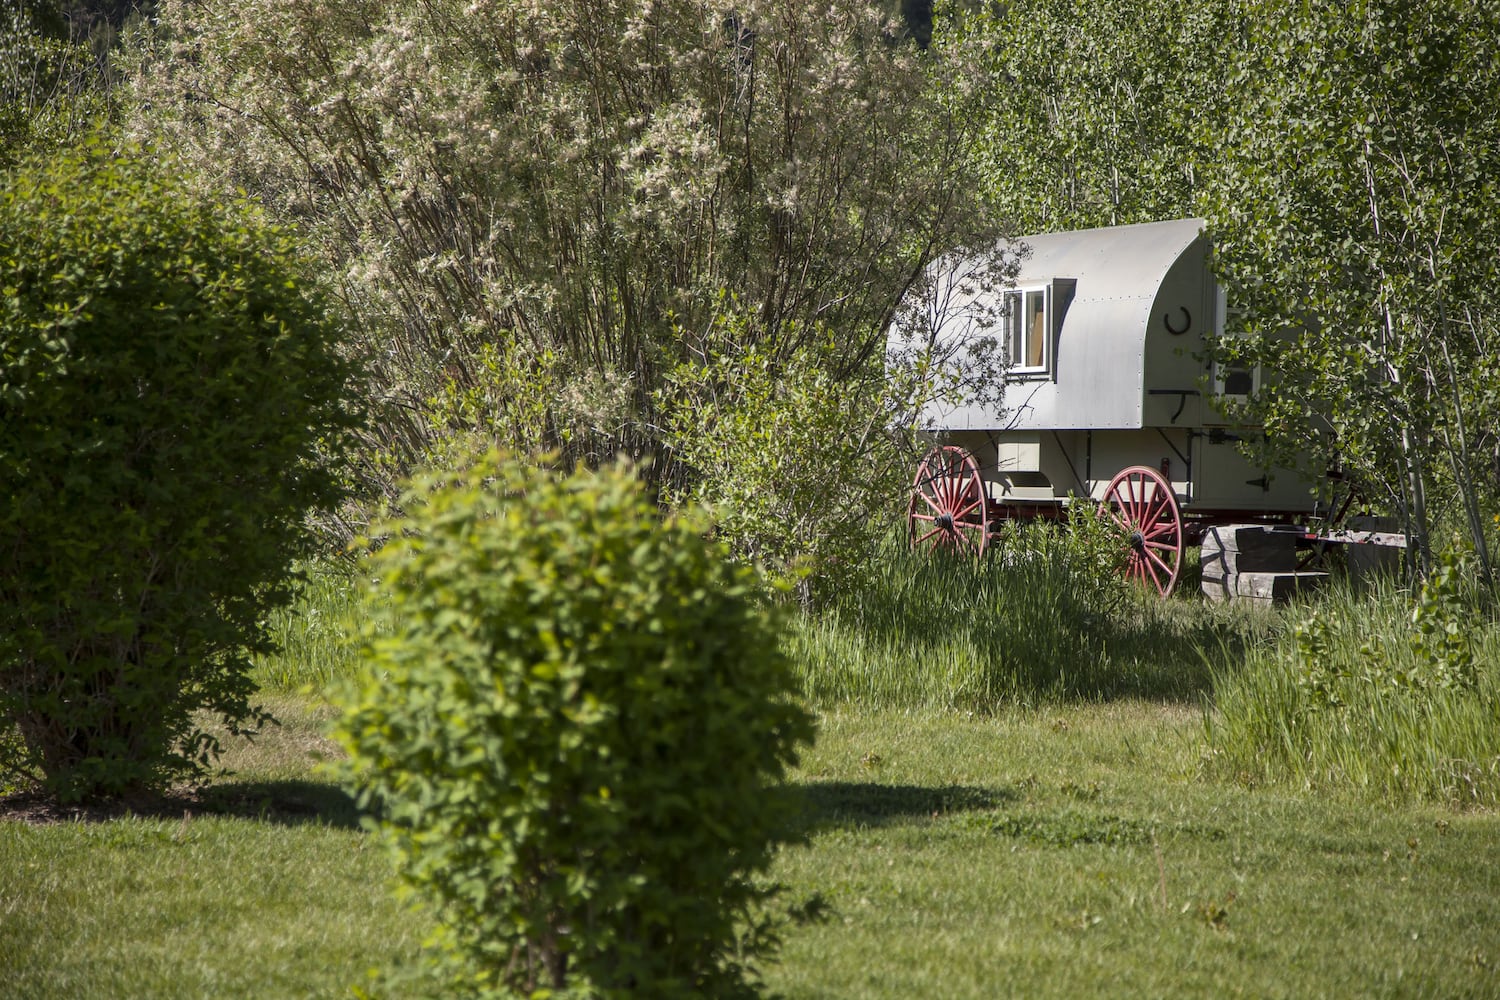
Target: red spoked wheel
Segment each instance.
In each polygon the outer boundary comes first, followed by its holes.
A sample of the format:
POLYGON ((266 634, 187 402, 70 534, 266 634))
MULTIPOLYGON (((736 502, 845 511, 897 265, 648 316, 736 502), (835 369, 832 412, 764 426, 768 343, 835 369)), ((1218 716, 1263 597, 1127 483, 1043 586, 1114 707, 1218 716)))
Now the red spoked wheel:
POLYGON ((939 446, 930 451, 918 467, 908 508, 909 539, 913 547, 927 546, 931 548, 977 555, 982 554, 988 542, 990 525, 986 489, 976 461, 968 451, 956 446, 939 446))
POLYGON ((1125 571, 1128 578, 1152 587, 1164 598, 1171 593, 1180 571, 1183 545, 1183 530, 1180 508, 1170 484, 1158 470, 1143 466, 1125 468, 1113 478, 1106 489, 1100 505, 1101 515, 1122 534, 1129 547, 1125 571))

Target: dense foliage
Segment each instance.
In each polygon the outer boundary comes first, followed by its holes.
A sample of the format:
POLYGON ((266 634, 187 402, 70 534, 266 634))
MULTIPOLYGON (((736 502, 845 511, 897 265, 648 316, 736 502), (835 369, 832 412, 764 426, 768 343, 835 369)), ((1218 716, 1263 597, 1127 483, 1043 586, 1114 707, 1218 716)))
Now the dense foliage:
POLYGON ((836 382, 879 374, 887 327, 904 294, 936 253, 985 244, 994 227, 977 206, 969 150, 976 136, 959 95, 982 91, 900 37, 901 27, 864 0, 838 0, 815 9, 798 0, 611 0, 370 0, 337 4, 314 0, 195 4, 163 2, 157 47, 138 78, 142 128, 165 131, 178 148, 314 228, 350 308, 377 348, 388 401, 382 447, 402 461, 426 454, 447 433, 481 427, 509 446, 540 442, 572 459, 653 458, 652 479, 689 476, 661 446, 664 376, 686 362, 733 353, 715 338, 725 327, 741 327, 772 366, 835 334, 825 366, 836 382), (478 409, 495 358, 520 379, 549 387, 538 410, 478 409), (470 423, 454 425, 452 399, 465 399, 470 423))
POLYGON ((1496 500, 1497 314, 1497 261, 1500 251, 1500 67, 1494 59, 1494 39, 1500 36, 1500 8, 1486 1, 1433 3, 1428 0, 1359 0, 1326 7, 1248 0, 1234 8, 1243 19, 1242 40, 1220 67, 1235 97, 1211 123, 1221 145, 1204 201, 1233 308, 1231 330, 1250 337, 1246 352, 1275 374, 1251 410, 1286 456, 1311 459, 1315 473, 1338 463, 1378 507, 1402 518, 1419 574, 1431 566, 1430 539, 1439 524, 1462 525, 1487 574, 1486 514, 1496 500))
POLYGON ((802 598, 813 601, 858 585, 890 527, 888 512, 896 508, 909 489, 913 459, 906 436, 891 426, 898 414, 912 412, 934 384, 915 370, 845 378, 835 375, 837 349, 830 339, 801 349, 779 364, 765 346, 733 347, 744 340, 730 332, 724 338, 725 354, 684 364, 667 374, 663 399, 665 441, 675 462, 689 470, 683 484, 665 490, 669 504, 702 503, 714 509, 716 530, 739 556, 801 579, 802 598))
POLYGON ((12 165, 29 150, 60 148, 95 127, 99 119, 110 114, 114 106, 108 90, 105 68, 88 46, 68 40, 67 26, 51 5, 29 1, 9 4, 0 14, 0 170, 12 165))
POLYGON ((303 515, 337 504, 343 492, 324 462, 338 457, 352 419, 343 405, 351 370, 338 351, 338 328, 302 284, 302 265, 288 239, 243 202, 204 204, 172 177, 174 165, 146 152, 115 153, 97 142, 75 151, 37 156, 6 174, 0 199, 0 538, 0 721, 19 728, 21 744, 4 743, 3 768, 40 778, 60 798, 124 793, 203 766, 217 748, 194 713, 206 708, 234 725, 261 718, 250 702, 249 653, 265 648, 262 616, 289 596, 291 558, 308 548, 303 515))
POLYGON ((772 943, 750 911, 767 894, 751 880, 767 867, 789 805, 775 787, 812 733, 811 717, 789 697, 794 682, 752 570, 734 564, 695 519, 662 518, 635 477, 623 466, 565 477, 491 454, 418 479, 404 500, 408 515, 385 526, 391 537, 372 557, 380 583, 364 651, 368 668, 339 728, 355 777, 393 844, 405 882, 434 907, 455 971, 449 989, 486 995, 524 995, 544 989, 580 996, 724 997, 752 993, 750 963, 772 943))
POLYGON ((987 5, 958 20, 951 45, 974 70, 981 68, 998 92, 984 107, 984 141, 979 148, 986 194, 992 206, 1028 234, 1167 220, 1193 215, 1196 190, 1215 144, 1210 129, 1195 131, 1194 124, 1214 107, 1219 68, 1211 54, 1224 44, 1224 3, 1214 0, 1017 0, 1003 4, 987 5))

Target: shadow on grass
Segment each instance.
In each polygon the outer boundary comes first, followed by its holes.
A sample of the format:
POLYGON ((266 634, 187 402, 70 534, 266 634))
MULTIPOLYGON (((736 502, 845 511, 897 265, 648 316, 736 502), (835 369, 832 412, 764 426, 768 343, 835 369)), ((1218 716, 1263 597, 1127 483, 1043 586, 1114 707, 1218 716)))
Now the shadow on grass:
POLYGON ((210 785, 199 796, 199 807, 210 814, 258 820, 284 826, 323 825, 338 829, 354 830, 360 827, 360 813, 352 797, 337 785, 304 780, 242 781, 230 780, 210 785))
POLYGON ((302 780, 260 781, 225 780, 202 788, 184 788, 81 803, 61 803, 39 792, 23 792, 0 796, 0 820, 12 820, 40 826, 56 823, 100 823, 132 818, 180 820, 192 814, 252 819, 284 826, 320 825, 352 831, 359 828, 360 813, 351 797, 336 785, 302 780))
POLYGON ((1109 662, 1099 669, 1068 680, 1062 693, 1066 696, 1108 700, 1123 698, 1138 698, 1196 703, 1213 692, 1213 670, 1204 652, 1234 661, 1242 657, 1256 637, 1240 624, 1211 619, 1197 610, 1193 601, 1175 600, 1166 606, 1171 613, 1155 613, 1141 616, 1146 620, 1133 622, 1115 620, 1106 626, 1102 640, 1109 662))
POLYGON ((804 801, 800 821, 801 832, 808 833, 831 827, 882 826, 913 819, 939 817, 957 813, 992 810, 1019 799, 1019 794, 1012 789, 955 785, 931 787, 860 782, 824 781, 797 786, 796 791, 804 801))

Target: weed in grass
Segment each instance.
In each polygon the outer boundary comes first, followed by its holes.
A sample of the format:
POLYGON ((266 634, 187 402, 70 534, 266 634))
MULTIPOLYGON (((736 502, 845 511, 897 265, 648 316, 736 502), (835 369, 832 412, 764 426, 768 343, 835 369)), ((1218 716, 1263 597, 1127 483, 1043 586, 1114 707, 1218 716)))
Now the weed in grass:
POLYGON ((1229 907, 1237 898, 1235 892, 1228 892, 1221 901, 1211 900, 1200 903, 1197 907, 1197 911, 1206 925, 1214 931, 1223 932, 1228 928, 1229 907))
POLYGON ((1071 812, 1063 812, 1058 814, 1042 816, 1031 815, 1007 817, 993 827, 994 831, 1003 836, 1019 839, 1038 846, 1070 847, 1082 844, 1107 844, 1114 845, 1151 843, 1155 830, 1148 824, 1111 815, 1090 815, 1071 812))

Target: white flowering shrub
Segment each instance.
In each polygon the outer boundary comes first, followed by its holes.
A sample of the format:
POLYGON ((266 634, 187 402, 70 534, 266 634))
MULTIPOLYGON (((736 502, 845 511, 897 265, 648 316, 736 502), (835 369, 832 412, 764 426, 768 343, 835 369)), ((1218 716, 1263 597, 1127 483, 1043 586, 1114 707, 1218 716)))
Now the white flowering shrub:
POLYGON ((406 460, 431 453, 434 441, 456 430, 482 432, 510 446, 557 448, 572 461, 654 456, 659 479, 687 474, 662 455, 666 372, 719 353, 717 305, 728 290, 753 313, 756 348, 784 359, 812 329, 836 332, 822 368, 835 383, 868 374, 898 304, 934 254, 954 245, 979 245, 985 235, 964 164, 972 135, 967 104, 983 86, 954 84, 950 65, 917 48, 867 0, 625 0, 161 0, 158 29, 132 75, 141 110, 135 128, 162 133, 233 186, 253 192, 319 243, 338 293, 361 322, 388 407, 381 446, 406 460), (514 406, 507 385, 547 386, 514 406))

